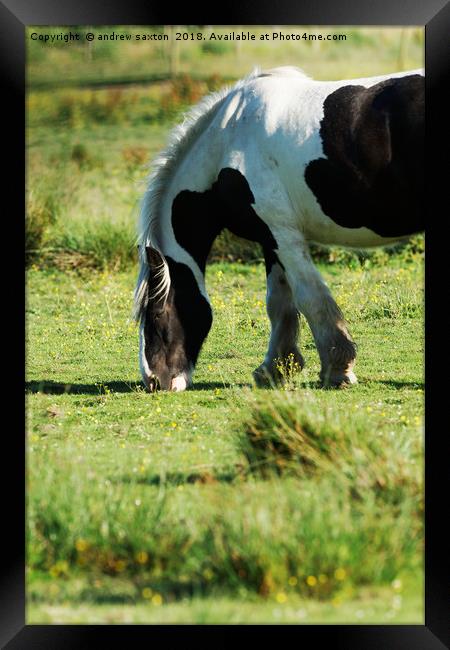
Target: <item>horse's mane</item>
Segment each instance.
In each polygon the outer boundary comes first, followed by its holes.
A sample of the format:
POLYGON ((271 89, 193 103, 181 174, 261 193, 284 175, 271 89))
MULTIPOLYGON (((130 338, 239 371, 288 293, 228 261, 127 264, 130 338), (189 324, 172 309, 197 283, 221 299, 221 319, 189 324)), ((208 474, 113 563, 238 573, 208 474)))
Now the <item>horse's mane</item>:
MULTIPOLYGON (((140 213, 138 238, 140 270, 134 296, 134 319, 140 321, 145 313, 149 298, 148 292, 149 270, 146 255, 146 246, 150 246, 161 252, 157 229, 159 223, 161 200, 177 166, 194 141, 213 118, 225 99, 233 91, 241 87, 251 80, 262 76, 299 74, 307 78, 300 69, 290 66, 263 71, 256 67, 250 74, 232 86, 226 86, 218 91, 207 95, 185 115, 183 122, 171 131, 167 146, 156 158, 151 165, 152 170, 147 180, 147 188, 142 201, 140 213)), ((170 288, 170 276, 167 264, 165 260, 158 272, 158 281, 153 297, 159 296, 166 301, 170 288)))

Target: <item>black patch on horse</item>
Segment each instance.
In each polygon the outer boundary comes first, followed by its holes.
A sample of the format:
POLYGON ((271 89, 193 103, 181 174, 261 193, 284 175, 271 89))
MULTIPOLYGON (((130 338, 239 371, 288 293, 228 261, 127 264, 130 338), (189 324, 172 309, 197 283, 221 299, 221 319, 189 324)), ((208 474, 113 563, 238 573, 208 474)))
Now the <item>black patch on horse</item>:
MULTIPOLYGON (((176 262, 170 256, 165 256, 170 272, 171 284, 167 300, 155 299, 149 300, 147 315, 144 328, 145 332, 145 351, 148 363, 158 380, 160 387, 169 391, 172 378, 190 369, 196 362, 202 345, 210 329, 212 322, 212 312, 209 304, 200 291, 192 271, 184 264, 176 262)), ((152 277, 149 281, 149 291, 152 292, 152 277)))
POLYGON ((349 228, 367 227, 379 235, 386 237, 406 236, 424 230, 424 78, 417 74, 381 82, 367 89, 361 86, 344 86, 330 94, 324 101, 324 115, 319 129, 326 157, 311 161, 305 169, 305 180, 317 199, 324 213, 341 226, 349 228))
POLYGON ((260 243, 265 250, 273 250, 277 248, 277 244, 269 228, 260 218, 252 207, 255 201, 254 196, 245 177, 237 170, 230 168, 223 168, 210 189, 203 192, 184 190, 175 197, 172 207, 172 224, 176 240, 195 260, 204 273, 208 255, 214 240, 225 227, 237 236, 260 243))
POLYGON ((192 365, 196 363, 202 345, 212 325, 212 311, 208 302, 199 290, 197 282, 191 270, 185 264, 177 262, 168 256, 166 256, 171 278, 171 286, 175 287, 174 298, 174 303, 178 316, 184 328, 185 350, 188 358, 192 365))
POLYGON ((284 271, 286 267, 282 264, 274 250, 269 248, 264 248, 263 252, 264 254, 265 267, 267 276, 269 275, 272 269, 273 265, 278 264, 284 271))

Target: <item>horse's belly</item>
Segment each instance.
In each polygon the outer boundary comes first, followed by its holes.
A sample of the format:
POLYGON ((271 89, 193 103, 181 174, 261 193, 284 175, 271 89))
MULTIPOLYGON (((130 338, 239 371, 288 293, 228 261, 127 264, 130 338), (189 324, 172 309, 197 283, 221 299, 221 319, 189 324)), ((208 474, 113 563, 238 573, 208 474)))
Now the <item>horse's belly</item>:
POLYGON ((344 227, 337 224, 320 210, 320 208, 317 208, 313 211, 303 211, 303 218, 300 218, 301 228, 306 239, 327 246, 339 246, 361 248, 365 248, 388 245, 397 241, 402 238, 396 237, 383 237, 366 227, 352 228, 344 227))

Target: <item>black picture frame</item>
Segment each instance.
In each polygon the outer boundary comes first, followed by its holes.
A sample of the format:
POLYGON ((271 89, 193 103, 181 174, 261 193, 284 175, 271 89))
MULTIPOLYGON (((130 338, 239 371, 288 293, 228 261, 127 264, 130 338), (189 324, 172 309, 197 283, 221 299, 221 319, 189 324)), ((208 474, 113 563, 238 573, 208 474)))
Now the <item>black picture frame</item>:
MULTIPOLYGON (((449 86, 450 38, 450 5, 441 0, 429 0, 425 3, 409 0, 349 0, 344 3, 334 3, 330 0, 302 3, 288 0, 226 3, 205 12, 188 3, 175 10, 160 3, 79 0, 76 4, 63 0, 4 0, 0 5, 0 60, 4 108, 3 137, 6 180, 3 197, 11 200, 9 209, 3 212, 3 225, 9 226, 4 239, 18 269, 6 273, 3 287, 5 300, 15 296, 14 310, 3 310, 8 332, 16 338, 14 362, 8 362, 7 383, 4 388, 10 412, 13 402, 12 395, 19 396, 24 387, 25 271, 24 257, 25 131, 25 29, 28 25, 113 24, 128 25, 148 24, 282 25, 295 24, 324 25, 425 25, 427 168, 428 221, 426 243, 426 322, 425 371, 426 379, 425 430, 426 486, 425 625, 325 625, 263 626, 278 635, 289 631, 298 643, 323 643, 335 648, 432 650, 449 646, 447 603, 448 547, 443 506, 446 448, 448 425, 437 373, 439 364, 446 364, 442 354, 449 333, 443 329, 446 319, 441 317, 447 292, 436 299, 436 278, 445 276, 439 267, 446 258, 441 227, 447 218, 448 191, 444 176, 448 167, 444 142, 448 120, 448 102, 442 94, 449 86)), ((18 396, 13 419, 17 426, 5 426, 3 463, 10 471, 4 489, 3 541, 5 545, 1 573, 0 608, 0 643, 10 650, 29 648, 88 648, 111 642, 133 646, 140 636, 151 642, 162 636, 169 647, 183 634, 183 642, 230 641, 235 632, 234 626, 159 626, 133 625, 96 626, 25 625, 25 440, 22 413, 22 398, 18 396)))

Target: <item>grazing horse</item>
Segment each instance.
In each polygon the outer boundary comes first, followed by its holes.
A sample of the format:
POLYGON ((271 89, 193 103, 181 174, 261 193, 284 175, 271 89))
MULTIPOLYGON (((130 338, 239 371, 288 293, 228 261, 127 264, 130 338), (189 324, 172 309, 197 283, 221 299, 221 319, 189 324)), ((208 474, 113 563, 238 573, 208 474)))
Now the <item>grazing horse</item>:
POLYGON ((355 348, 342 314, 311 260, 307 242, 361 248, 390 244, 424 229, 424 78, 422 70, 344 81, 314 81, 296 68, 284 67, 266 71, 256 71, 230 88, 209 95, 190 112, 183 123, 173 131, 168 146, 156 160, 142 204, 139 235, 140 269, 135 295, 135 317, 140 325, 140 368, 146 388, 181 391, 191 384, 195 363, 212 323, 212 312, 205 285, 205 266, 213 241, 224 228, 241 237, 260 243, 263 249, 267 276, 267 312, 272 326, 268 350, 262 365, 253 372, 257 385, 279 382, 279 360, 293 359, 301 368, 305 363, 298 347, 299 313, 305 316, 313 334, 321 362, 321 380, 325 386, 343 386, 357 382, 354 372, 355 348))

